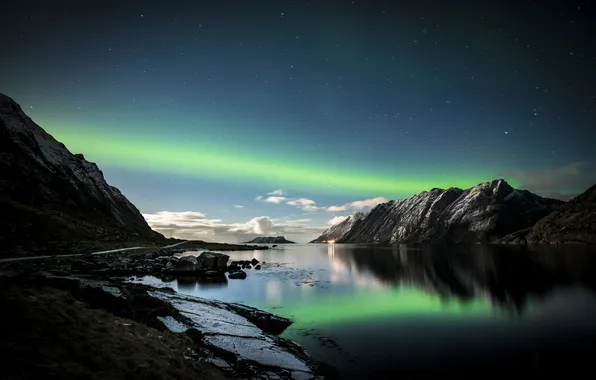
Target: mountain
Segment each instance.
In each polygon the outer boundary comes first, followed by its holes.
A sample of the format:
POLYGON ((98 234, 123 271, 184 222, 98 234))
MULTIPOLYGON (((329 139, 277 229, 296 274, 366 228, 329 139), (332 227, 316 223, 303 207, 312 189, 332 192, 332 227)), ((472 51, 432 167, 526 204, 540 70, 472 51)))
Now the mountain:
POLYGON ((286 237, 283 236, 279 236, 275 237, 257 237, 245 243, 258 244, 295 244, 295 242, 290 241, 284 238, 286 237))
POLYGON ((583 193, 562 205, 545 217, 539 220, 534 226, 508 235, 499 240, 500 243, 527 244, 558 244, 571 243, 596 244, 596 184, 583 193))
POLYGON ((309 243, 325 243, 329 241, 337 241, 341 239, 345 234, 351 230, 355 223, 365 218, 367 214, 363 212, 358 212, 354 214, 347 217, 346 219, 339 223, 335 224, 324 231, 323 234, 316 239, 309 243))
POLYGON ((389 201, 378 205, 369 212, 365 218, 355 223, 337 242, 344 243, 414 243, 437 242, 466 243, 487 243, 512 232, 533 226, 536 221, 547 215, 564 202, 558 200, 543 198, 528 191, 513 189, 504 179, 497 179, 463 190, 458 188, 438 189, 423 192, 406 199, 389 201))
POLYGON ((0 224, 0 245, 3 249, 1 255, 12 255, 72 252, 82 252, 105 247, 118 242, 122 246, 143 243, 154 243, 167 241, 164 237, 151 229, 137 208, 116 188, 107 183, 102 172, 95 163, 87 161, 82 154, 73 154, 61 143, 56 140, 28 117, 17 103, 4 94, 0 94, 0 212, 2 216, 0 224))

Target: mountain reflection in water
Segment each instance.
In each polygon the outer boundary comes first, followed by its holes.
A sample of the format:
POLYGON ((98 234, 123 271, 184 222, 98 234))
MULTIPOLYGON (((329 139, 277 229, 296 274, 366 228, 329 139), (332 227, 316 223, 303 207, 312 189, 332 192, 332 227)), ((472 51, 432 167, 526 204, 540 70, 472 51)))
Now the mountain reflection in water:
POLYGON ((340 245, 329 245, 327 249, 329 256, 350 266, 354 266, 361 272, 366 272, 388 285, 396 287, 407 286, 426 290, 444 298, 455 297, 463 301, 471 301, 478 298, 488 298, 494 306, 521 313, 529 300, 545 297, 556 288, 565 285, 581 285, 596 292, 596 253, 585 247, 543 247, 538 250, 528 250, 522 247, 510 247, 479 245, 466 247, 456 246, 428 246, 414 247, 406 245, 398 245, 390 247, 353 246, 345 249, 340 245))
POLYGON ((221 285, 193 283, 192 278, 163 281, 148 277, 141 281, 169 286, 181 292, 204 297, 248 304, 291 318, 295 323, 281 335, 302 344, 313 356, 338 367, 342 378, 371 378, 399 372, 416 370, 457 371, 465 369, 511 373, 513 366, 534 372, 589 366, 593 343, 596 339, 596 251, 580 246, 529 248, 513 246, 374 246, 331 244, 296 244, 278 250, 229 253, 233 260, 249 260, 254 257, 265 263, 261 271, 247 270, 249 276, 244 280, 230 280, 221 285))

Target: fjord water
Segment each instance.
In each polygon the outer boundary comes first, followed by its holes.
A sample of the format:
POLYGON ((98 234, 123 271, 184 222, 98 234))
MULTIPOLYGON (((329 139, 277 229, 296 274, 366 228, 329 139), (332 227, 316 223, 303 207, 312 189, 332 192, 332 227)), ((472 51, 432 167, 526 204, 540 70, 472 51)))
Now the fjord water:
MULTIPOLYGON (((254 257, 265 263, 262 271, 250 269, 246 280, 229 280, 227 284, 203 285, 191 278, 162 282, 182 293, 250 305, 290 318, 296 322, 281 335, 304 346, 311 355, 338 368, 341 378, 368 378, 403 370, 425 370, 448 371, 471 368, 492 371, 515 368, 530 370, 589 365, 585 360, 596 340, 596 252, 576 247, 529 250, 522 247, 476 246, 413 246, 401 245, 385 247, 332 244, 284 245, 268 251, 228 252, 233 260, 249 260, 254 257)), ((145 282, 161 282, 146 277, 145 282)))

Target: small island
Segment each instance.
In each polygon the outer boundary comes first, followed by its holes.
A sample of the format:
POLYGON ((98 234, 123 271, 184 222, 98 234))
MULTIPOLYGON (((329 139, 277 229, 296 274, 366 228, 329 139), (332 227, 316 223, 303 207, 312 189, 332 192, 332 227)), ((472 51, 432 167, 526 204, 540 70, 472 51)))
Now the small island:
POLYGON ((251 240, 247 242, 244 243, 248 244, 294 244, 296 243, 288 240, 283 236, 278 236, 276 237, 258 237, 251 240))

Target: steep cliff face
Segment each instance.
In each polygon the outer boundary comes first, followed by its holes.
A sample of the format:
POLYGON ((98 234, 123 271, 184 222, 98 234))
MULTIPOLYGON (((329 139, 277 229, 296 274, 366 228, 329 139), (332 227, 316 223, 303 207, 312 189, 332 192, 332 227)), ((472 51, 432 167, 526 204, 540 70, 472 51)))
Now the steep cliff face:
POLYGON ((45 244, 40 240, 45 228, 48 240, 62 240, 68 237, 68 231, 72 231, 72 239, 82 238, 81 233, 87 239, 100 238, 122 240, 129 236, 155 240, 165 239, 159 234, 152 231, 136 207, 116 188, 106 183, 103 174, 95 164, 86 160, 82 154, 74 154, 35 123, 24 113, 19 105, 6 95, 0 94, 0 200, 3 213, 0 241, 3 247, 18 246, 24 251, 45 244), (64 225, 58 228, 56 223, 64 225))
POLYGON ((562 205, 545 217, 539 220, 532 228, 528 228, 508 235, 499 240, 500 243, 517 244, 563 244, 568 243, 591 244, 596 244, 596 184, 582 194, 562 205))
POLYGON ((465 190, 454 188, 446 189, 433 189, 402 200, 395 200, 381 204, 372 209, 364 219, 352 226, 337 242, 344 243, 408 243, 431 242, 489 242, 514 231, 530 227, 538 220, 551 212, 563 202, 558 200, 543 198, 527 191, 514 189, 501 178, 465 190))
POLYGON ((367 214, 363 212, 358 212, 354 214, 349 216, 345 220, 330 227, 323 232, 323 234, 316 239, 309 243, 325 243, 329 241, 336 241, 341 239, 346 233, 350 231, 355 224, 359 221, 365 218, 367 214))

